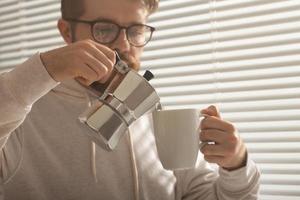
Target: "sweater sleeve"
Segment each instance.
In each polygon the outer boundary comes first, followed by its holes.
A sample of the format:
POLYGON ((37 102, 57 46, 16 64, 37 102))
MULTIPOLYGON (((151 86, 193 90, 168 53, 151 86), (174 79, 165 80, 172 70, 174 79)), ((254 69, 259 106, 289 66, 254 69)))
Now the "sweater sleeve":
POLYGON ((233 171, 228 171, 220 168, 217 170, 211 167, 202 157, 197 168, 188 170, 179 170, 174 172, 177 179, 176 192, 176 200, 182 200, 180 199, 189 200, 193 200, 197 199, 202 200, 258 200, 258 195, 260 173, 257 167, 253 161, 249 157, 246 166, 237 170, 233 171))
POLYGON ((0 142, 0 147, 3 148, 8 137, 10 133, 14 131, 24 120, 26 116, 30 111, 33 104, 40 98, 49 92, 53 88, 59 84, 59 83, 52 79, 50 75, 49 75, 41 61, 39 53, 32 57, 22 64, 14 68, 12 71, 4 73, 0 75, 0 142))

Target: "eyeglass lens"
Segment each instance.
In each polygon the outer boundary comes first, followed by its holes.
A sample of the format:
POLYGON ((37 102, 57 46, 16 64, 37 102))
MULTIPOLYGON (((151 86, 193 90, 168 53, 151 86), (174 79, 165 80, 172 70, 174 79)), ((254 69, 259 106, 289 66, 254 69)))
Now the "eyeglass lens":
MULTIPOLYGON (((120 32, 121 28, 117 25, 112 23, 102 22, 97 22, 93 27, 93 34, 95 38, 98 42, 106 44, 109 43, 113 42, 118 36, 120 32)), ((135 46, 140 46, 146 44, 151 38, 152 31, 151 28, 145 25, 133 25, 126 28, 126 32, 127 38, 130 43, 135 46)))

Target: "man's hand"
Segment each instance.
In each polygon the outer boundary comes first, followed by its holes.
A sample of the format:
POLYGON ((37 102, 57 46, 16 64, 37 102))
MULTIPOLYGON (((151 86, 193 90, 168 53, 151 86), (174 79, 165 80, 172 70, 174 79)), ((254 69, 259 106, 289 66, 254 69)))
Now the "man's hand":
POLYGON ((245 145, 239 135, 234 125, 229 122, 222 120, 219 112, 215 106, 211 106, 201 111, 201 112, 205 117, 202 121, 200 127, 201 130, 200 135, 200 140, 203 142, 213 142, 216 144, 207 144, 203 146, 200 150, 204 155, 205 160, 211 163, 215 163, 227 170, 231 171, 245 166, 247 161, 247 151, 245 145))
POLYGON ((53 79, 59 82, 62 82, 69 79, 75 78, 81 83, 87 86, 96 81, 103 83, 107 81, 110 75, 114 65, 116 59, 114 51, 103 45, 97 43, 91 40, 83 40, 85 41, 80 41, 61 48, 55 49, 41 54, 41 59, 46 69, 53 79))

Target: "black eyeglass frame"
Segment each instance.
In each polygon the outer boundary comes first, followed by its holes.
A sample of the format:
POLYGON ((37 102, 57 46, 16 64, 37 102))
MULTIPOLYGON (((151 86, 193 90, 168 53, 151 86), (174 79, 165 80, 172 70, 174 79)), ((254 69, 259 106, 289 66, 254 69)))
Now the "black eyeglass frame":
POLYGON ((122 29, 125 29, 126 36, 128 41, 130 44, 131 45, 137 47, 142 47, 144 46, 152 39, 153 33, 156 29, 154 27, 144 24, 138 23, 140 24, 131 24, 129 27, 121 26, 118 24, 108 20, 96 20, 92 21, 76 19, 68 18, 64 18, 64 20, 77 23, 82 23, 89 24, 91 29, 92 30, 90 30, 95 41, 100 42, 98 43, 103 44, 105 45, 110 44, 116 41, 119 36, 122 29), (108 23, 118 26, 118 31, 115 37, 112 41, 105 43, 98 41, 94 35, 94 25, 98 23, 103 23, 101 22, 108 23), (142 45, 136 45, 131 42, 128 35, 128 29, 134 26, 144 26, 150 29, 150 36, 148 40, 142 45))

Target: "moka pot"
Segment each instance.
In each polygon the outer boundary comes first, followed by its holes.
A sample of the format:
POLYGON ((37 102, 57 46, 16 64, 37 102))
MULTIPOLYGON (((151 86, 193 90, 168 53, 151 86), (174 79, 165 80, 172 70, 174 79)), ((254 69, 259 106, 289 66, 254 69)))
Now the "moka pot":
POLYGON ((94 131, 87 131, 88 136, 98 145, 108 150, 112 150, 115 149, 121 138, 128 130, 129 126, 136 120, 143 115, 155 109, 159 105, 160 99, 154 88, 150 85, 148 81, 153 78, 153 74, 149 70, 142 76, 132 69, 129 68, 125 62, 120 59, 117 54, 117 61, 114 67, 115 72, 113 76, 112 80, 102 94, 97 98, 96 103, 94 102, 93 106, 89 107, 79 118, 80 121, 84 123, 94 131))

